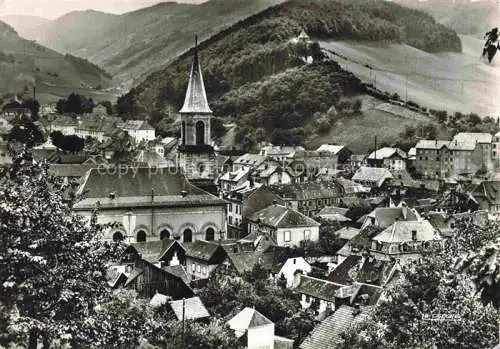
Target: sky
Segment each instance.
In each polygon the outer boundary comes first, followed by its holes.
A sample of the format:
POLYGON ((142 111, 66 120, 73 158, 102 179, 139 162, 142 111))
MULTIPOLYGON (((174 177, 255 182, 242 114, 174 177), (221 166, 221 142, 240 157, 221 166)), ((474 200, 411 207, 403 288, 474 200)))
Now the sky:
MULTIPOLYGON (((30 15, 42 17, 50 19, 56 18, 66 13, 73 11, 77 11, 91 9, 113 13, 122 13, 145 7, 151 6, 160 2, 165 2, 165 0, 0 0, 0 16, 13 15, 30 15)), ((195 3, 200 3, 206 0, 176 0, 176 2, 195 3)))

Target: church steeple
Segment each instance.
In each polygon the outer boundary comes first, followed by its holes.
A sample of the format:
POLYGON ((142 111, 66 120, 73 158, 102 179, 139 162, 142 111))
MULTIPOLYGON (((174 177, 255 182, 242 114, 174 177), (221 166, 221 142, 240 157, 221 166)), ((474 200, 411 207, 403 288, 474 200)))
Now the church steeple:
POLYGON ((212 111, 209 107, 199 60, 198 54, 197 37, 195 37, 195 42, 193 63, 191 68, 190 77, 183 107, 181 108, 180 113, 195 113, 199 114, 212 113, 212 111))

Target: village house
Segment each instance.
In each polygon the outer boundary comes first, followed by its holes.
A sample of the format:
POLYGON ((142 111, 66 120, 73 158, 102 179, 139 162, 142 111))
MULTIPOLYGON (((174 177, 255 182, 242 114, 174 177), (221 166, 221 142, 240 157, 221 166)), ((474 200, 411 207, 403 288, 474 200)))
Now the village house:
POLYGON ((290 207, 310 217, 314 217, 318 214, 320 210, 326 206, 335 205, 339 203, 344 194, 343 187, 335 181, 322 181, 320 182, 314 182, 296 183, 284 185, 279 185, 269 186, 269 189, 283 200, 290 207))
POLYGON ((366 159, 368 166, 373 167, 381 167, 386 168, 392 170, 402 170, 406 169, 406 163, 407 155, 402 149, 396 148, 385 147, 380 149, 376 150, 369 155, 366 159))
POLYGON ((128 133, 135 141, 136 143, 140 143, 143 141, 151 141, 155 140, 156 136, 155 134, 155 130, 147 121, 143 120, 130 120, 122 124, 121 129, 128 133))
POLYGON ((319 241, 319 228, 320 224, 314 220, 291 208, 281 205, 275 204, 253 214, 249 219, 248 230, 250 234, 264 235, 272 240, 277 246, 300 246, 301 241, 319 241))
POLYGON ((212 241, 198 240, 192 243, 185 244, 186 252, 186 271, 193 280, 208 279, 213 271, 220 265, 223 263, 226 258, 226 253, 221 244, 212 241))
POLYGON ((301 296, 300 305, 305 309, 311 308, 319 314, 323 314, 327 311, 335 311, 337 305, 341 303, 344 298, 352 296, 352 287, 345 285, 335 283, 325 280, 303 275, 300 275, 299 285, 293 291, 301 296))
POLYGON ((289 184, 295 182, 295 176, 293 172, 289 167, 280 165, 275 163, 270 163, 266 162, 260 166, 255 170, 252 171, 251 176, 253 181, 257 184, 268 186, 272 185, 289 184))
POLYGON ((273 271, 275 275, 275 279, 278 280, 283 277, 286 281, 286 285, 287 288, 293 288, 297 286, 300 282, 300 275, 307 275, 311 273, 312 269, 311 265, 302 257, 294 257, 286 259, 284 263, 279 263, 273 267, 273 271))
POLYGON ((398 221, 417 221, 421 218, 417 211, 408 207, 405 205, 401 205, 398 207, 380 207, 376 208, 371 212, 368 215, 364 216, 361 229, 365 229, 366 227, 370 226, 374 227, 378 229, 384 229, 388 227, 394 223, 398 221))
POLYGON ((388 180, 392 178, 392 174, 389 170, 385 168, 371 167, 365 167, 361 166, 356 172, 352 178, 352 181, 361 184, 366 187, 373 189, 374 188, 381 188, 384 183, 388 180))
POLYGON ((224 193, 227 192, 232 191, 244 185, 244 184, 248 179, 249 174, 250 170, 249 168, 240 168, 240 170, 227 172, 219 177, 218 182, 219 190, 224 193))
POLYGON ((98 223, 105 224, 109 223, 113 224, 113 228, 108 230, 103 238, 109 240, 122 240, 126 242, 141 242, 155 240, 178 238, 183 242, 192 242, 200 239, 211 240, 218 240, 225 237, 226 227, 226 208, 227 202, 192 185, 178 168, 140 168, 111 166, 105 168, 91 169, 85 176, 77 194, 84 197, 76 203, 73 208, 76 213, 89 219, 96 207, 100 209, 97 217, 98 223))
POLYGON ((142 297, 149 298, 153 297, 157 292, 172 297, 172 299, 181 299, 185 297, 193 296, 193 292, 184 279, 175 274, 161 268, 153 263, 140 258, 135 260, 133 267, 124 285, 125 288, 135 289, 142 297))
POLYGON ((234 160, 233 165, 233 171, 238 171, 242 169, 247 169, 252 170, 257 168, 263 164, 267 160, 267 156, 256 154, 255 154, 248 153, 241 156, 234 160))
POLYGON ((344 164, 348 163, 352 155, 352 154, 351 150, 344 145, 330 144, 322 144, 321 146, 316 149, 316 151, 321 152, 328 152, 337 158, 337 163, 340 164, 344 164))
POLYGON ((234 331, 236 337, 244 342, 246 349, 293 349, 293 340, 288 339, 281 337, 275 335, 275 327, 274 323, 253 308, 246 307, 227 322, 230 329, 234 331))
POLYGON ((349 163, 352 171, 355 171, 365 164, 366 155, 364 154, 353 154, 349 159, 349 163))
POLYGON ((274 160, 280 163, 285 163, 292 158, 293 158, 296 152, 306 150, 300 146, 275 146, 269 143, 269 145, 262 147, 259 153, 261 155, 274 160))

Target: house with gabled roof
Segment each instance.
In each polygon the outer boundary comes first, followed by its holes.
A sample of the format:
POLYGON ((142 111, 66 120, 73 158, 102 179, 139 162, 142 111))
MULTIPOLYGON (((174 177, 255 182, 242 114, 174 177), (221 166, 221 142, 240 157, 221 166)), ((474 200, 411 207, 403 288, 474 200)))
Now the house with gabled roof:
POLYGON ((120 127, 125 131, 134 139, 137 144, 143 141, 153 141, 156 137, 155 130, 147 121, 143 120, 128 120, 120 127))
POLYGON ((177 275, 161 268, 161 267, 141 258, 135 260, 133 268, 128 277, 124 285, 125 288, 133 289, 143 297, 149 298, 154 296, 157 292, 171 297, 174 299, 181 299, 184 297, 193 295, 193 291, 183 279, 177 275))
POLYGON ((253 214, 249 219, 249 224, 248 228, 249 232, 259 235, 265 235, 271 238, 274 243, 279 246, 300 246, 301 241, 319 241, 319 229, 320 223, 291 208, 282 205, 274 204, 253 214))
POLYGON ((198 240, 189 244, 185 244, 186 250, 186 271, 193 280, 208 279, 213 271, 226 260, 226 252, 220 243, 213 241, 198 240))
POLYGON ((356 172, 352 178, 353 181, 369 188, 380 188, 389 179, 393 178, 391 173, 387 168, 367 167, 361 166, 356 172))
POLYGON ((473 191, 472 194, 475 199, 479 204, 480 208, 488 211, 492 219, 497 220, 500 218, 500 181, 496 180, 490 180, 481 182, 473 191))
POLYGON ((406 164, 407 154, 402 150, 398 148, 385 147, 376 150, 367 156, 366 160, 367 164, 371 167, 381 167, 393 170, 402 170, 406 169, 406 164))
POLYGON ((275 335, 275 327, 274 323, 259 312, 252 308, 246 307, 227 322, 227 324, 234 332, 236 337, 246 344, 246 349, 275 349, 293 349, 293 340, 288 339, 281 337, 275 335))

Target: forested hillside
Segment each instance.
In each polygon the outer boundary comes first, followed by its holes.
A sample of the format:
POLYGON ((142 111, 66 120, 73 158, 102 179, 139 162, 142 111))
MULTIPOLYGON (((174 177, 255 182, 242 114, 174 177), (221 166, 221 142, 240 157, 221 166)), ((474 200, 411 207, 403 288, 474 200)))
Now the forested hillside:
POLYGON ((42 101, 49 95, 58 96, 62 87, 65 91, 74 89, 87 94, 110 85, 111 80, 109 75, 105 71, 86 60, 68 55, 63 55, 36 43, 21 38, 12 27, 0 21, 0 92, 17 92, 26 88, 30 90, 33 85, 37 85, 37 90, 45 96, 42 101))
MULTIPOLYGON (((238 127, 237 139, 242 139, 250 130, 253 141, 266 138, 278 142, 300 142, 304 137, 300 135, 304 126, 317 125, 308 128, 306 132, 317 132, 323 122, 314 122, 317 117, 325 118, 324 113, 344 97, 364 92, 358 79, 343 71, 338 65, 318 60, 313 64, 307 67, 302 59, 301 48, 290 43, 290 39, 296 37, 303 27, 313 37, 339 39, 348 38, 362 40, 406 43, 430 52, 461 50, 460 40, 456 33, 435 22, 430 15, 389 2, 373 0, 328 1, 324 0, 293 0, 277 5, 251 17, 201 43, 201 58, 208 96, 216 116, 228 121, 233 117, 238 127)), ((164 69, 151 75, 127 95, 118 100, 119 112, 139 114, 143 110, 154 115, 154 120, 159 120, 165 107, 170 106, 177 111, 182 102, 193 51, 188 51, 164 69)), ((315 55, 320 48, 310 44, 309 54, 315 55)))

